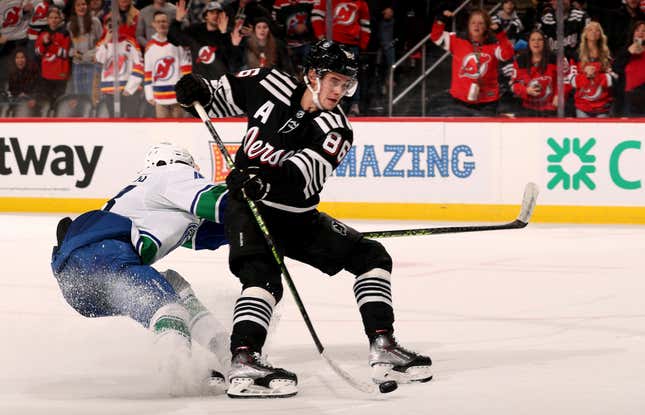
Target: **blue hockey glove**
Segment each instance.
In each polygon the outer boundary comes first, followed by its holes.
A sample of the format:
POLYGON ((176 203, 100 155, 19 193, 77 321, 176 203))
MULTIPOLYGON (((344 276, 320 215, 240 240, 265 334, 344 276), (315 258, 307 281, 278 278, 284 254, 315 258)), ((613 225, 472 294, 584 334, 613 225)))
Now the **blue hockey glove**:
POLYGON ((189 74, 183 76, 175 85, 176 98, 178 103, 185 107, 191 107, 195 101, 199 102, 203 107, 209 104, 211 100, 211 91, 205 79, 199 75, 193 74, 189 74))
POLYGON ((270 190, 270 184, 264 180, 260 174, 260 168, 253 166, 244 169, 234 168, 229 174, 226 179, 227 186, 232 197, 239 199, 244 195, 249 199, 255 201, 260 200, 266 197, 270 190))

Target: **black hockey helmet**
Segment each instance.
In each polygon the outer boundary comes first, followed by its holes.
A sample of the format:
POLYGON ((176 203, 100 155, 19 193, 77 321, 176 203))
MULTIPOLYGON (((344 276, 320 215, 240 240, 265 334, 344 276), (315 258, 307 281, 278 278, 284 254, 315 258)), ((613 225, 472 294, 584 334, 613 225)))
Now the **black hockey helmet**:
POLYGON ((358 63, 353 52, 339 44, 329 40, 320 40, 313 44, 305 60, 305 74, 313 68, 320 77, 327 72, 334 72, 357 79, 358 69, 358 63))

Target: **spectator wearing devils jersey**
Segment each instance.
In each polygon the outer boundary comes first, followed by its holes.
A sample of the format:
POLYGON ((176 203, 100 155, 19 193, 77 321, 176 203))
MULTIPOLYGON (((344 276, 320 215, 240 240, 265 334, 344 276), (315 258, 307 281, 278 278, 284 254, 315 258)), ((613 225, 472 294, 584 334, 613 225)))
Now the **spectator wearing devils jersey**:
MULTIPOLYGON (((358 46, 361 50, 365 50, 368 45, 371 32, 370 27, 370 17, 367 3, 363 0, 331 0, 333 13, 332 19, 332 39, 337 42, 347 45, 358 46)), ((315 3, 311 19, 314 32, 317 39, 321 39, 326 37, 326 20, 327 0, 320 0, 315 3)))
POLYGON ((615 75, 611 68, 611 58, 607 43, 607 39, 599 23, 595 22, 590 22, 583 31, 579 51, 579 60, 572 69, 571 84, 576 90, 574 97, 576 116, 581 118, 596 117, 608 117, 613 99, 611 90, 615 75))
POLYGON ((549 52, 544 35, 540 30, 534 29, 529 36, 529 46, 527 51, 518 55, 514 62, 514 73, 512 83, 512 89, 514 94, 521 99, 521 104, 524 110, 520 115, 529 116, 538 116, 547 117, 556 115, 557 105, 557 67, 554 56, 549 52))
POLYGON ((182 29, 182 22, 187 15, 186 0, 179 0, 176 11, 176 18, 171 24, 168 38, 172 44, 190 47, 194 73, 213 78, 218 77, 229 71, 234 71, 241 68, 242 60, 241 35, 237 29, 230 33, 226 33, 228 18, 221 5, 215 1, 209 2, 204 8, 204 23, 198 23, 182 29))
MULTIPOLYGON (((327 0, 317 0, 314 6, 311 19, 315 37, 320 40, 326 37, 326 19, 332 17, 332 40, 347 46, 350 51, 354 53, 359 62, 363 62, 360 55, 367 49, 371 33, 369 9, 366 0, 330 0, 332 4, 333 16, 327 16, 327 0)), ((351 97, 351 105, 349 109, 349 115, 360 115, 359 103, 361 98, 360 89, 351 97)), ((359 85, 368 85, 364 76, 365 71, 362 64, 359 68, 359 85)))
POLYGON ((167 35, 169 28, 169 19, 166 13, 157 10, 153 17, 153 27, 156 32, 146 46, 144 57, 145 72, 144 89, 146 100, 155 107, 156 118, 183 118, 184 111, 177 102, 174 87, 176 83, 182 76, 191 72, 191 65, 189 53, 182 47, 173 45, 167 41, 167 35))
POLYGON ((97 46, 96 61, 102 65, 101 72, 101 90, 111 116, 114 116, 113 110, 114 98, 114 80, 118 80, 119 93, 122 93, 121 100, 122 116, 130 118, 138 117, 140 97, 139 93, 144 74, 143 61, 139 47, 135 39, 119 33, 116 55, 116 64, 114 46, 112 42, 112 28, 109 20, 105 26, 105 35, 97 46))
POLYGON ((47 16, 50 4, 51 4, 63 10, 67 4, 67 0, 37 0, 31 2, 32 8, 30 15, 28 31, 27 32, 29 41, 35 42, 41 30, 47 26, 47 16))
POLYGON ((69 35, 63 24, 63 19, 62 12, 57 7, 50 7, 48 11, 48 26, 42 30, 36 42, 36 54, 41 57, 41 75, 43 79, 43 93, 49 100, 52 105, 59 96, 64 93, 71 69, 69 56, 69 52, 71 45, 71 40, 69 35))
POLYGON ((452 72, 450 94, 458 106, 454 109, 462 115, 484 115, 491 116, 496 114, 499 97, 498 68, 500 61, 506 61, 511 59, 514 53, 513 47, 503 30, 496 34, 492 33, 490 16, 483 10, 473 10, 468 19, 468 30, 466 39, 459 37, 454 33, 445 31, 445 18, 452 17, 452 12, 444 11, 442 16, 432 25, 431 40, 452 54, 452 72))
MULTIPOLYGON (((28 16, 30 9, 28 6, 23 6, 23 0, 0 0, 0 85, 4 85, 7 79, 11 60, 16 49, 20 48, 23 49, 27 48, 27 38, 28 16)), ((33 52, 27 52, 33 56, 33 52)))

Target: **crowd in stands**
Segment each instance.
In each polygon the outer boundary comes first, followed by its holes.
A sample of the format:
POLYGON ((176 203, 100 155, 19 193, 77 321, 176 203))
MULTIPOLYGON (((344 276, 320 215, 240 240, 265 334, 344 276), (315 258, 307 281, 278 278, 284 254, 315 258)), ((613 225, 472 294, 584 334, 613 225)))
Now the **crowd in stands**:
MULTIPOLYGON (((349 115, 382 114, 389 68, 403 54, 429 33, 434 44, 452 55, 450 83, 429 98, 434 104, 430 115, 453 116, 555 116, 561 104, 569 117, 645 116, 645 0, 563 0, 564 38, 557 42, 557 0, 503 0, 494 13, 473 7, 453 16, 460 0, 217 0, 1 0, 0 5, 0 117, 49 116, 85 116, 112 117, 115 98, 119 97, 121 117, 183 118, 184 112, 175 101, 174 85, 182 75, 192 72, 211 78, 255 67, 274 67, 299 77, 310 43, 326 36, 328 19, 332 19, 333 40, 347 45, 358 57, 360 63, 359 90, 345 104, 349 115), (112 1, 116 1, 118 9, 116 36, 112 29, 112 1), (559 98, 558 74, 564 82, 559 98), (330 1, 333 17, 326 14, 330 1), (454 18, 458 33, 451 32, 454 18), (560 47, 563 61, 556 61, 560 47), (114 60, 115 36, 118 59, 114 60)), ((419 58, 412 55, 410 66, 419 58)))

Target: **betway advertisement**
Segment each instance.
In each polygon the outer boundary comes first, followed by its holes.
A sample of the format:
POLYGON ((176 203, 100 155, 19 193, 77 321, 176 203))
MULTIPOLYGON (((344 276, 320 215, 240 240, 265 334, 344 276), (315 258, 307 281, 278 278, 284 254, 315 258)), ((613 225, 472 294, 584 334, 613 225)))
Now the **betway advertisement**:
MULTIPOLYGON (((524 185, 530 181, 537 183, 541 190, 537 207, 618 207, 645 208, 645 147, 645 122, 536 122, 379 120, 353 122, 354 143, 328 182, 322 195, 323 201, 330 203, 395 204, 450 207, 454 206, 518 205, 524 185)), ((150 146, 160 141, 174 141, 192 150, 204 174, 221 182, 229 171, 207 130, 200 122, 182 122, 0 122, 0 211, 3 198, 69 198, 108 199, 130 181, 143 166, 144 155, 150 146)), ((245 124, 237 120, 215 121, 217 130, 231 153, 238 149, 245 130, 245 124)), ((401 217, 401 219, 433 219, 428 217, 401 217)))

